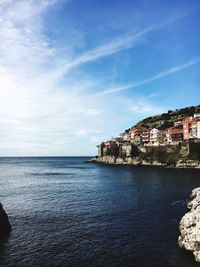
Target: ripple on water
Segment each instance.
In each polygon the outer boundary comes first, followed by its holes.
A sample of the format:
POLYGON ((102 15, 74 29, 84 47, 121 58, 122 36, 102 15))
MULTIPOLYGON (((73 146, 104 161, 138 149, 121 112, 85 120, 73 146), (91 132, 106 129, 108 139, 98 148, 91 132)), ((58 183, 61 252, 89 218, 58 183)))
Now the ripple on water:
POLYGON ((198 266, 192 256, 179 248, 177 242, 179 221, 183 214, 187 211, 186 202, 192 189, 199 186, 199 171, 147 168, 141 168, 117 166, 106 166, 83 163, 87 158, 0 158, 0 199, 9 215, 13 230, 8 242, 0 246, 0 266, 68 266, 72 267, 79 266, 107 266, 111 267, 132 266, 137 267, 146 266, 167 267, 171 266, 192 267, 198 266))

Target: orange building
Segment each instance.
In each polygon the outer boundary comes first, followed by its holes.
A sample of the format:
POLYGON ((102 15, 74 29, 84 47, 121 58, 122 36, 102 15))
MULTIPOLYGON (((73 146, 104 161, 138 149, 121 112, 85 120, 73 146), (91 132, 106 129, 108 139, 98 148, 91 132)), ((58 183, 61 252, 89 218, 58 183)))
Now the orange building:
POLYGON ((163 142, 170 143, 168 144, 172 143, 176 143, 184 141, 183 140, 183 125, 181 124, 175 124, 177 125, 169 128, 168 128, 162 132, 163 138, 163 142))
POLYGON ((146 144, 150 142, 150 130, 148 129, 144 130, 143 130, 141 135, 142 137, 142 141, 145 145, 146 144))
POLYGON ((197 119, 193 117, 188 117, 184 119, 183 118, 182 124, 183 122, 183 137, 184 141, 194 140, 197 139, 197 119))
POLYGON ((131 128, 129 131, 130 139, 132 141, 134 141, 136 136, 140 136, 142 133, 142 129, 141 129, 134 127, 135 128, 131 128))

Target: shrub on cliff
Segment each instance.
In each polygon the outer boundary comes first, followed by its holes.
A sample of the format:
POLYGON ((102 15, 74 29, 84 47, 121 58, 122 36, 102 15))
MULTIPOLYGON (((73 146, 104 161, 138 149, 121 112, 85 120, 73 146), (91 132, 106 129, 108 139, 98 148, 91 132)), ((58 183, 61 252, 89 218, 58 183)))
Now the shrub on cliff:
POLYGON ((169 165, 176 165, 176 163, 177 163, 179 158, 177 154, 175 153, 170 154, 168 155, 166 163, 169 165))

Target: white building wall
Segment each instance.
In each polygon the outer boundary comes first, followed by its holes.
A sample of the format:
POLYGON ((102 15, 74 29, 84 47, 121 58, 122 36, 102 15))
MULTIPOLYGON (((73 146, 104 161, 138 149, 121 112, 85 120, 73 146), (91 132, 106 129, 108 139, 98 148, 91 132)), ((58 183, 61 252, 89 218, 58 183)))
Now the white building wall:
POLYGON ((197 121, 197 138, 200 139, 200 121, 197 121))
POLYGON ((154 128, 150 131, 150 142, 155 145, 158 145, 160 140, 160 135, 161 137, 160 132, 158 129, 154 128))

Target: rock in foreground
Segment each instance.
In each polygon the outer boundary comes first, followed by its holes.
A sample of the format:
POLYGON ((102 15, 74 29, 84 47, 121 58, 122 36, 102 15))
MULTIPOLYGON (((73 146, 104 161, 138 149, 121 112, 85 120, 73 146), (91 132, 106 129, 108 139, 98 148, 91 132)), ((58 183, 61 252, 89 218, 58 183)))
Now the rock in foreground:
POLYGON ((3 206, 0 202, 0 241, 4 240, 9 235, 11 231, 11 226, 9 222, 8 217, 4 209, 3 210, 3 206))
POLYGON ((193 199, 189 202, 187 206, 190 210, 190 211, 183 216, 181 220, 179 225, 180 235, 178 239, 178 242, 180 247, 192 252, 197 262, 200 262, 200 187, 193 190, 191 196, 189 196, 193 199))

